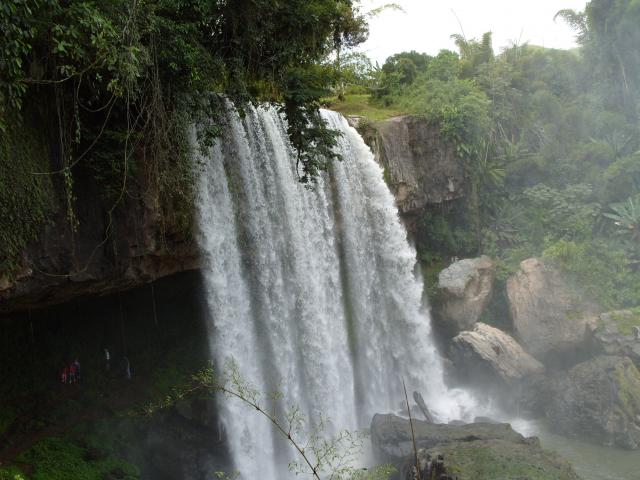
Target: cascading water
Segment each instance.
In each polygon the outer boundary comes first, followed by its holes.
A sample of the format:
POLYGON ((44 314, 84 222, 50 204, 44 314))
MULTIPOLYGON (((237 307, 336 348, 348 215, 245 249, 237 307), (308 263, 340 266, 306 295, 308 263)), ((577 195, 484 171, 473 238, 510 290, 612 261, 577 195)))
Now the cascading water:
MULTIPOLYGON (((397 411, 403 398, 402 378, 410 391, 421 391, 435 414, 441 418, 460 417, 459 404, 444 387, 440 362, 431 339, 428 314, 421 309, 422 282, 414 277, 415 251, 409 246, 391 194, 383 180, 383 172, 357 132, 338 113, 322 112, 330 127, 343 133, 337 147, 344 160, 332 164, 330 171, 322 175, 312 190, 297 182, 295 157, 287 139, 286 124, 273 108, 250 109, 242 120, 231 107, 227 110, 225 132, 201 163, 198 205, 201 247, 205 256, 205 274, 211 318, 210 343, 217 365, 223 365, 232 357, 241 375, 262 391, 280 391, 288 405, 298 405, 308 418, 317 418, 319 411, 331 419, 330 429, 355 429, 367 426, 375 412, 397 411)), ((270 423, 241 403, 225 398, 219 404, 235 465, 244 478, 284 479, 287 462, 279 458, 280 446, 270 423)))

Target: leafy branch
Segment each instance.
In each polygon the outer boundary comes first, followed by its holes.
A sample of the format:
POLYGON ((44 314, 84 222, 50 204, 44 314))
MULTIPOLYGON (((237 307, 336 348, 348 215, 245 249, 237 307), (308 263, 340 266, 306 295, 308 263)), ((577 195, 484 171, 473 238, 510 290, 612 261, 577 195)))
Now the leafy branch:
MULTIPOLYGON (((265 395, 243 378, 234 362, 230 361, 223 376, 217 376, 211 364, 193 375, 191 385, 185 388, 176 390, 159 402, 150 404, 143 408, 144 415, 152 415, 158 410, 172 406, 178 401, 198 392, 209 394, 220 393, 229 398, 240 401, 268 421, 279 434, 284 439, 293 447, 300 459, 289 462, 289 469, 298 474, 307 474, 316 479, 339 480, 386 480, 394 470, 393 466, 385 465, 368 470, 351 467, 358 458, 366 437, 365 433, 342 430, 336 435, 330 438, 323 435, 330 419, 321 414, 310 423, 297 405, 293 405, 286 409, 281 416, 276 413, 275 405, 283 398, 280 392, 271 392, 265 395), (262 403, 265 396, 275 406, 271 410, 262 403), (304 428, 309 422, 312 426, 308 431, 304 428)), ((221 478, 226 478, 224 474, 218 473, 221 478)))

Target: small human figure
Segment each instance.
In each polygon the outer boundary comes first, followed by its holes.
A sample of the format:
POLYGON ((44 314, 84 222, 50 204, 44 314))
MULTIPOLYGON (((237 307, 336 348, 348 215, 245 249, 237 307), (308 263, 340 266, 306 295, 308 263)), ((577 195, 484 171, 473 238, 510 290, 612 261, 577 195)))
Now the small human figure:
POLYGON ((73 364, 75 368, 75 377, 77 382, 79 382, 81 377, 80 374, 80 363, 78 359, 76 358, 73 363, 73 364))
POLYGON ((124 358, 123 356, 124 375, 127 380, 131 380, 131 371, 129 359, 125 356, 124 358))
POLYGON ((76 367, 74 363, 71 363, 68 368, 69 368, 69 374, 68 379, 70 384, 72 383, 76 383, 77 378, 76 377, 76 367))
POLYGON ((106 370, 107 372, 110 371, 110 353, 108 349, 106 347, 104 350, 105 356, 105 360, 106 370))
POLYGON ((61 373, 61 382, 63 383, 67 383, 69 372, 69 367, 65 365, 61 373))

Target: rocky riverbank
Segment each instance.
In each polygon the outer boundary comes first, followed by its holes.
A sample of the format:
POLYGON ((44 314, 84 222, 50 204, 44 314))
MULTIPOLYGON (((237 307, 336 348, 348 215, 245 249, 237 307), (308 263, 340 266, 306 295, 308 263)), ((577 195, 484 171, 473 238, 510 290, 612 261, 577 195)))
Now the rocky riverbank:
POLYGON ((482 258, 456 261, 440 273, 435 304, 433 308, 436 328, 445 340, 445 351, 453 365, 453 377, 458 385, 468 386, 497 401, 504 410, 537 418, 546 418, 556 432, 569 436, 578 436, 599 444, 637 450, 640 444, 640 377, 638 357, 640 350, 640 317, 635 310, 605 312, 551 265, 535 258, 523 261, 518 272, 511 275, 502 285, 502 297, 506 299, 510 317, 495 323, 508 326, 505 331, 482 322, 485 318, 495 321, 485 310, 491 296, 494 272, 488 267, 490 259, 482 258))
MULTIPOLYGON (((462 425, 443 425, 413 420, 413 431, 421 472, 433 472, 434 476, 425 478, 468 480, 524 479, 533 480, 579 480, 578 476, 567 462, 554 453, 543 450, 537 438, 526 438, 513 430, 509 424, 481 422, 462 425)), ((379 462, 393 464, 398 470, 398 479, 409 480, 413 478, 415 458, 410 420, 393 415, 378 415, 374 416, 371 426, 371 439, 375 455, 379 462)))

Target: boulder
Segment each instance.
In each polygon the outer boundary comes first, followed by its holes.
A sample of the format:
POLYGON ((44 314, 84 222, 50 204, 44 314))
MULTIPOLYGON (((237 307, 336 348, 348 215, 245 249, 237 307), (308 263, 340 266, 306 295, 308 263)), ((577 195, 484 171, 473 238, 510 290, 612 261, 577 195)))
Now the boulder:
POLYGON ((567 372, 558 375, 549 380, 542 402, 545 406, 544 410, 553 428, 562 434, 579 436, 599 443, 631 449, 636 449, 640 443, 640 373, 629 358, 603 355, 579 364, 567 372))
POLYGON ((558 270, 534 257, 521 262, 519 271, 507 279, 506 292, 516 337, 527 351, 540 360, 545 362, 560 357, 575 356, 587 347, 590 332, 596 322, 601 309, 582 294, 563 277, 558 270))
POLYGON ((438 300, 435 313, 438 321, 443 328, 454 335, 461 331, 470 330, 479 319, 492 294, 494 278, 494 266, 492 260, 485 255, 478 258, 460 260, 453 263, 438 274, 438 300))
POLYGON ((592 332, 592 339, 595 349, 599 352, 609 355, 628 356, 640 369, 640 309, 631 309, 608 312, 601 314, 596 326, 592 332))
MULTIPOLYGON (((445 471, 459 480, 485 480, 525 478, 529 480, 580 480, 568 463, 553 453, 542 450, 537 438, 526 438, 514 431, 509 424, 476 423, 457 426, 433 424, 414 420, 413 425, 419 462, 426 464, 430 461, 442 462, 445 471)), ((394 415, 377 414, 373 417, 371 428, 371 439, 376 459, 379 463, 391 463, 399 469, 401 479, 407 478, 408 471, 415 462, 411 428, 408 420, 394 415)))
POLYGON ((530 375, 542 373, 545 369, 542 364, 523 350, 521 346, 509 335, 498 329, 482 323, 477 323, 472 331, 462 332, 454 338, 451 347, 451 357, 459 372, 464 372, 464 379, 469 382, 487 384, 486 380, 498 380, 501 384, 510 385, 530 375))

